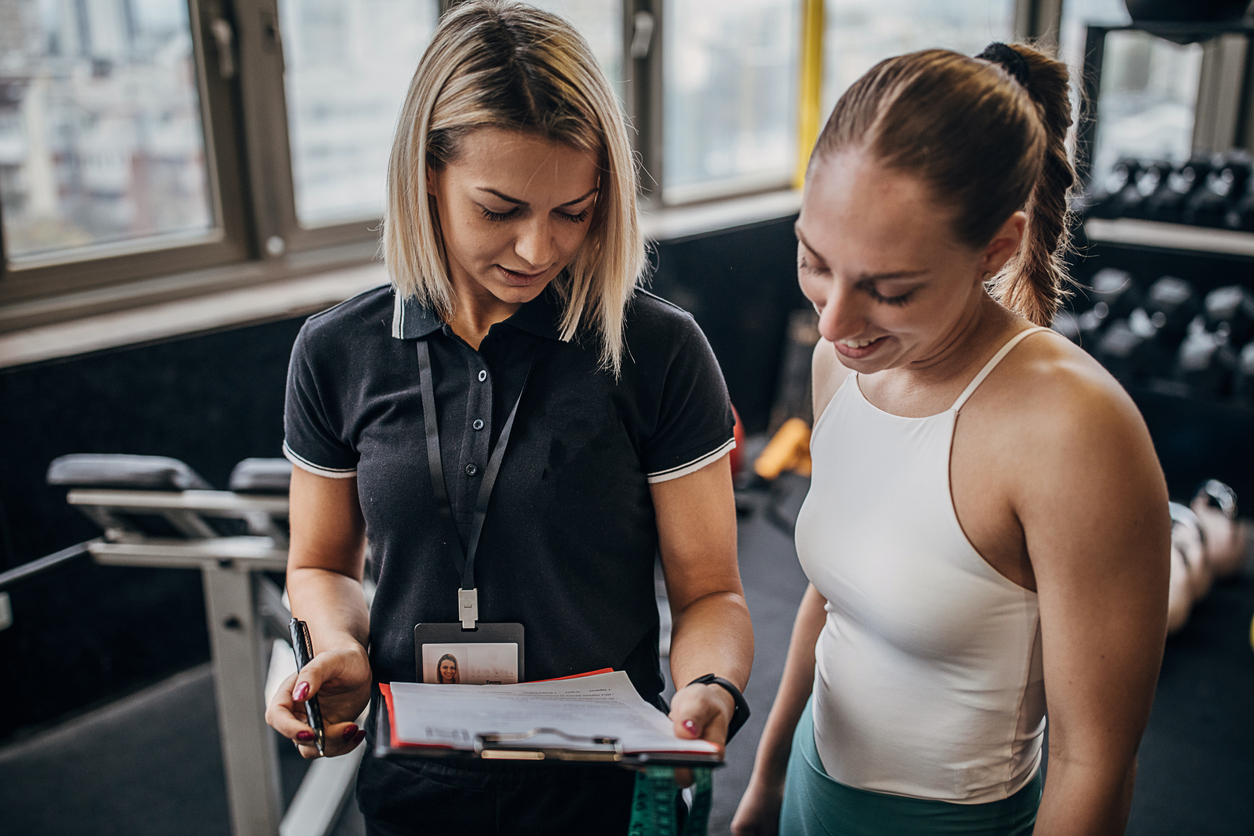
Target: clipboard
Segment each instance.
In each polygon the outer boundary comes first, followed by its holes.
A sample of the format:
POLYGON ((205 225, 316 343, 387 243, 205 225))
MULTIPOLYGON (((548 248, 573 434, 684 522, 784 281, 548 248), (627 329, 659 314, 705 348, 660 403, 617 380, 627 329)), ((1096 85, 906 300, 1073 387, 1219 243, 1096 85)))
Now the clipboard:
MULTIPOLYGON (((471 735, 459 730, 450 730, 447 744, 412 744, 400 740, 391 721, 392 697, 388 684, 379 684, 383 698, 378 701, 373 753, 377 757, 396 760, 427 759, 466 761, 477 759, 522 762, 558 762, 603 763, 637 767, 650 766, 694 766, 719 767, 725 762, 720 754, 656 751, 626 752, 618 738, 610 736, 587 737, 571 735, 561 729, 545 727, 506 733, 488 730, 471 735)), ((469 686, 491 688, 496 686, 469 686)))

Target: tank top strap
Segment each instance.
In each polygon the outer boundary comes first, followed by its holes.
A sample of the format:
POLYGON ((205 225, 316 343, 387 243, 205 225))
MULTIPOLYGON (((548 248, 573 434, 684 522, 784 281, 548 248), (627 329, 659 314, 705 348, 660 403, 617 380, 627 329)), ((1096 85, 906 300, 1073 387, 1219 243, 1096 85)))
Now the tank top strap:
POLYGON ((950 411, 957 413, 986 378, 997 366, 1012 349, 1028 336, 1041 331, 1049 331, 1050 329, 1038 326, 1024 330, 1007 341, 1001 348, 985 365, 959 396, 952 406, 950 411))

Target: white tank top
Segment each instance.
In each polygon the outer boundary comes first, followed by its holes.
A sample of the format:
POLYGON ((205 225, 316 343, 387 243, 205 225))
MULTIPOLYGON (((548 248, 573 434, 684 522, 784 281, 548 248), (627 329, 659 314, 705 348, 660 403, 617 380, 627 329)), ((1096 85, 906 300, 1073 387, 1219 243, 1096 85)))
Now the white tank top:
POLYGON ((811 440, 814 478, 796 524, 797 551, 808 579, 827 600, 825 624, 817 643, 813 709, 816 748, 828 775, 842 784, 871 791, 972 804, 1008 798, 1032 779, 1040 763, 1045 709, 1037 596, 994 570, 971 545, 955 516, 948 466, 958 412, 977 387, 1015 345, 1040 328, 1033 328, 1009 340, 972 381, 949 410, 921 419, 881 412, 861 395, 856 372, 849 375, 815 424, 811 440))

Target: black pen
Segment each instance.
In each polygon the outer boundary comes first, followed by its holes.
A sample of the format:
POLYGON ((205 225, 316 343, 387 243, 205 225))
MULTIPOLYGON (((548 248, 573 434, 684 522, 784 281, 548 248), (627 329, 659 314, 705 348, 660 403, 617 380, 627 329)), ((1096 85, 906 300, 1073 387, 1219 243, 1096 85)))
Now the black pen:
MULTIPOLYGON (((292 618, 289 624, 289 628, 298 671, 302 670, 313 658, 313 648, 307 625, 299 619, 292 618)), ((316 696, 312 696, 304 702, 308 726, 312 728, 315 734, 315 744, 320 756, 325 756, 324 748, 325 736, 320 709, 316 696)))

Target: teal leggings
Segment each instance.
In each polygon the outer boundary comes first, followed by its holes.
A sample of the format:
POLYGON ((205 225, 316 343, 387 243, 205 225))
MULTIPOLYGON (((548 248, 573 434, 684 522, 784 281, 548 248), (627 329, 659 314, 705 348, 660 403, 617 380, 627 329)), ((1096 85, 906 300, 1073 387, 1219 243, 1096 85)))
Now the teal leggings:
POLYGON ((1042 790, 1043 779, 1040 771, 1025 787, 1009 798, 989 803, 969 805, 892 795, 848 787, 833 780, 825 772, 815 745, 811 707, 808 703, 796 729, 788 767, 779 836, 1016 836, 1029 836, 1033 828, 1042 790))

